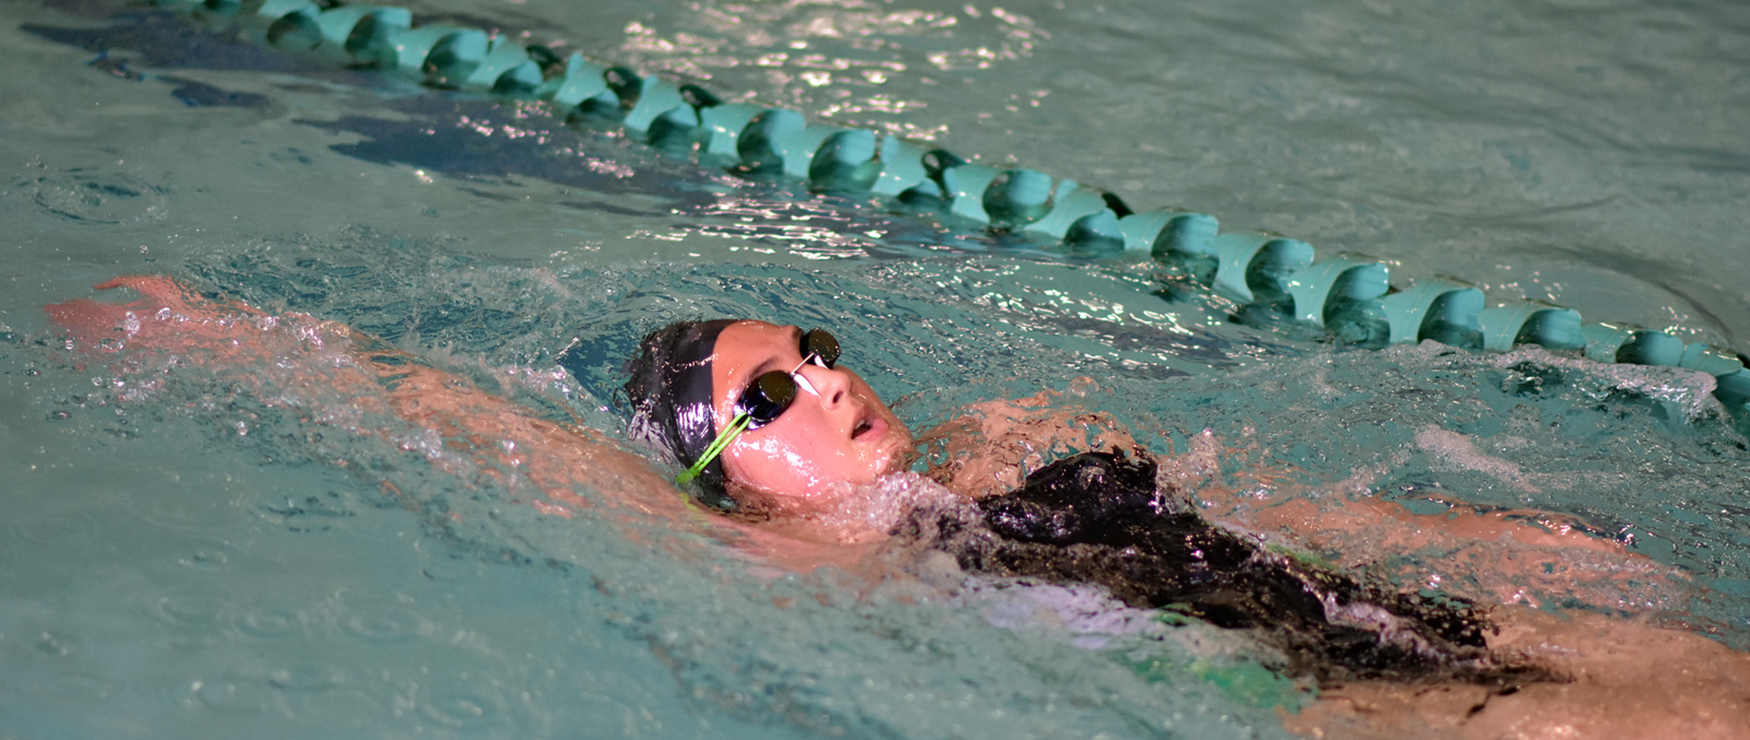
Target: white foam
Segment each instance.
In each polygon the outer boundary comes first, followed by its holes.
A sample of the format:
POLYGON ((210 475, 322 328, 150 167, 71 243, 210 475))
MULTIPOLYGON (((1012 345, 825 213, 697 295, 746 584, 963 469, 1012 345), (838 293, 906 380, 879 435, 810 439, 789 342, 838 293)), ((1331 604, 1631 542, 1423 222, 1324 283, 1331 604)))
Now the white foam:
POLYGON ((836 499, 836 507, 808 517, 815 526, 846 541, 861 540, 867 533, 885 533, 891 531, 908 511, 917 507, 959 501, 963 498, 923 475, 908 470, 888 475, 868 486, 851 486, 836 499))

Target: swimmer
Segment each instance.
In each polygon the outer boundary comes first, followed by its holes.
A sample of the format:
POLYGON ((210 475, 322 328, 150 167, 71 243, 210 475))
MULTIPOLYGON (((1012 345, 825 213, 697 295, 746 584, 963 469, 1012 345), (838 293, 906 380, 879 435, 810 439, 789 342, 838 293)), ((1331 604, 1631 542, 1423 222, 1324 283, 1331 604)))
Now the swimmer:
MULTIPOLYGON (((1750 735, 1750 657, 1691 632, 1584 612, 1554 615, 1506 605, 1430 606, 1354 576, 1269 553, 1188 509, 1180 485, 1196 479, 1197 459, 1150 461, 1109 418, 1048 407, 1041 398, 988 404, 919 438, 948 454, 932 475, 946 486, 903 512, 871 512, 863 495, 908 471, 917 459, 916 440, 850 365, 831 332, 750 321, 690 322, 649 334, 627 385, 633 438, 668 451, 681 473, 662 472, 600 432, 551 420, 339 324, 297 315, 272 316, 241 303, 206 300, 168 279, 135 276, 98 286, 133 289, 141 300, 123 305, 84 300, 49 307, 51 318, 98 358, 121 352, 173 355, 178 362, 244 363, 286 359, 260 339, 265 322, 291 323, 344 358, 324 357, 322 381, 356 393, 357 404, 393 413, 479 458, 512 464, 540 489, 530 504, 559 517, 601 503, 573 493, 581 487, 635 512, 683 521, 703 509, 742 535, 759 558, 797 568, 836 562, 851 570, 876 548, 916 542, 952 548, 959 561, 997 575, 1083 578, 1145 603, 1164 601, 1208 621, 1256 630, 1289 655, 1288 670, 1322 680, 1318 701, 1283 721, 1290 730, 1313 737, 1742 737, 1750 735), (1157 581, 1101 580, 1126 551, 1142 552, 1157 581), (1093 437, 1100 448, 1050 461, 1039 451, 1068 449, 1093 437), (1363 659, 1347 663, 1341 647, 1360 645, 1363 659), (1310 596, 1316 609, 1274 609, 1310 596), (1090 568, 1057 567, 1086 553, 1090 568), (692 493, 697 505, 680 504, 676 485, 692 493), (1333 644, 1304 643, 1306 635, 1338 638, 1333 644), (1158 570, 1177 562, 1198 572, 1158 570)), ((1553 532, 1490 515, 1416 517, 1383 502, 1283 517, 1274 524, 1312 527, 1397 526, 1430 538, 1503 538, 1587 551, 1621 549, 1577 531, 1553 532)))

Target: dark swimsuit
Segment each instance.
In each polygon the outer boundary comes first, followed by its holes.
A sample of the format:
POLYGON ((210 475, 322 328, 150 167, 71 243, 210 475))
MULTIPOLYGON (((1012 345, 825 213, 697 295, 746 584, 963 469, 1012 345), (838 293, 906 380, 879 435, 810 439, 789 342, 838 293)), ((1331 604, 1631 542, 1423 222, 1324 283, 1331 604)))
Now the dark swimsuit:
POLYGON ((1506 688, 1531 677, 1533 670, 1497 663, 1486 650, 1483 633, 1490 625, 1471 604, 1451 598, 1436 601, 1344 574, 1266 549, 1254 540, 1211 524, 1192 511, 1178 491, 1157 489, 1152 458, 1094 451, 1062 460, 1032 473, 1020 489, 961 509, 919 511, 895 533, 902 539, 952 553, 966 571, 1002 577, 1028 577, 1056 583, 1088 583, 1103 586, 1128 606, 1175 611, 1224 628, 1251 629, 1286 657, 1285 673, 1312 677, 1323 683, 1357 679, 1417 679, 1454 678, 1506 688))

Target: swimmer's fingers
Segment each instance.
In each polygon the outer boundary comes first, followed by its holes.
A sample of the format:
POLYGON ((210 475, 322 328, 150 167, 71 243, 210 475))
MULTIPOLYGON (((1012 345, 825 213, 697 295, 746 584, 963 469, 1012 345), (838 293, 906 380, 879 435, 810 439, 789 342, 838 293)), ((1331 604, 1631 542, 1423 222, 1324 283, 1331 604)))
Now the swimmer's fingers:
POLYGON ((188 305, 195 294, 180 282, 170 277, 155 275, 128 275, 110 279, 94 286, 98 290, 112 290, 120 288, 128 288, 138 294, 143 301, 154 305, 175 308, 188 305))
POLYGON ((1596 525, 1576 515, 1560 514, 1528 509, 1517 509, 1500 512, 1503 519, 1524 521, 1557 536, 1579 536, 1626 545, 1633 540, 1625 541, 1618 533, 1596 525))
POLYGON ((129 306, 155 309, 168 308, 173 312, 188 315, 195 315, 219 312, 252 314, 259 313, 241 302, 218 303, 206 298, 176 279, 158 275, 129 275, 115 278, 93 286, 99 290, 130 289, 140 296, 140 301, 129 306))
POLYGON ((122 302, 81 299, 46 306, 45 311, 54 324, 91 349, 111 351, 128 342, 139 343, 174 327, 170 333, 190 335, 221 328, 213 320, 228 316, 261 316, 261 312, 240 302, 216 302, 203 297, 177 280, 165 276, 136 275, 115 278, 94 286, 97 290, 130 289, 138 296, 137 300, 122 302))
POLYGON ((172 279, 158 276, 123 276, 93 286, 98 290, 130 288, 141 298, 124 304, 90 299, 79 299, 50 305, 44 308, 51 322, 90 348, 107 351, 117 349, 119 343, 135 336, 159 308, 169 308, 174 311, 187 308, 189 291, 172 279))

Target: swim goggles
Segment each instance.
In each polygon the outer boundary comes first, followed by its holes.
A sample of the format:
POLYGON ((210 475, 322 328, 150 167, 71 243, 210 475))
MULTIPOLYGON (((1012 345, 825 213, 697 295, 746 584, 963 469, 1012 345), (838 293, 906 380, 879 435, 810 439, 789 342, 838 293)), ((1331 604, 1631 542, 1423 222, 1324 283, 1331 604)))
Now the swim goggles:
POLYGON ((787 410, 795 399, 799 384, 811 393, 816 393, 799 371, 810 362, 831 370, 840 356, 840 345, 830 333, 821 329, 812 329, 801 336, 799 350, 803 361, 790 371, 773 370, 760 375, 740 395, 735 405, 735 417, 704 451, 693 465, 674 479, 679 484, 686 484, 701 474, 708 465, 719 456, 738 435, 747 429, 756 429, 775 420, 787 410))

